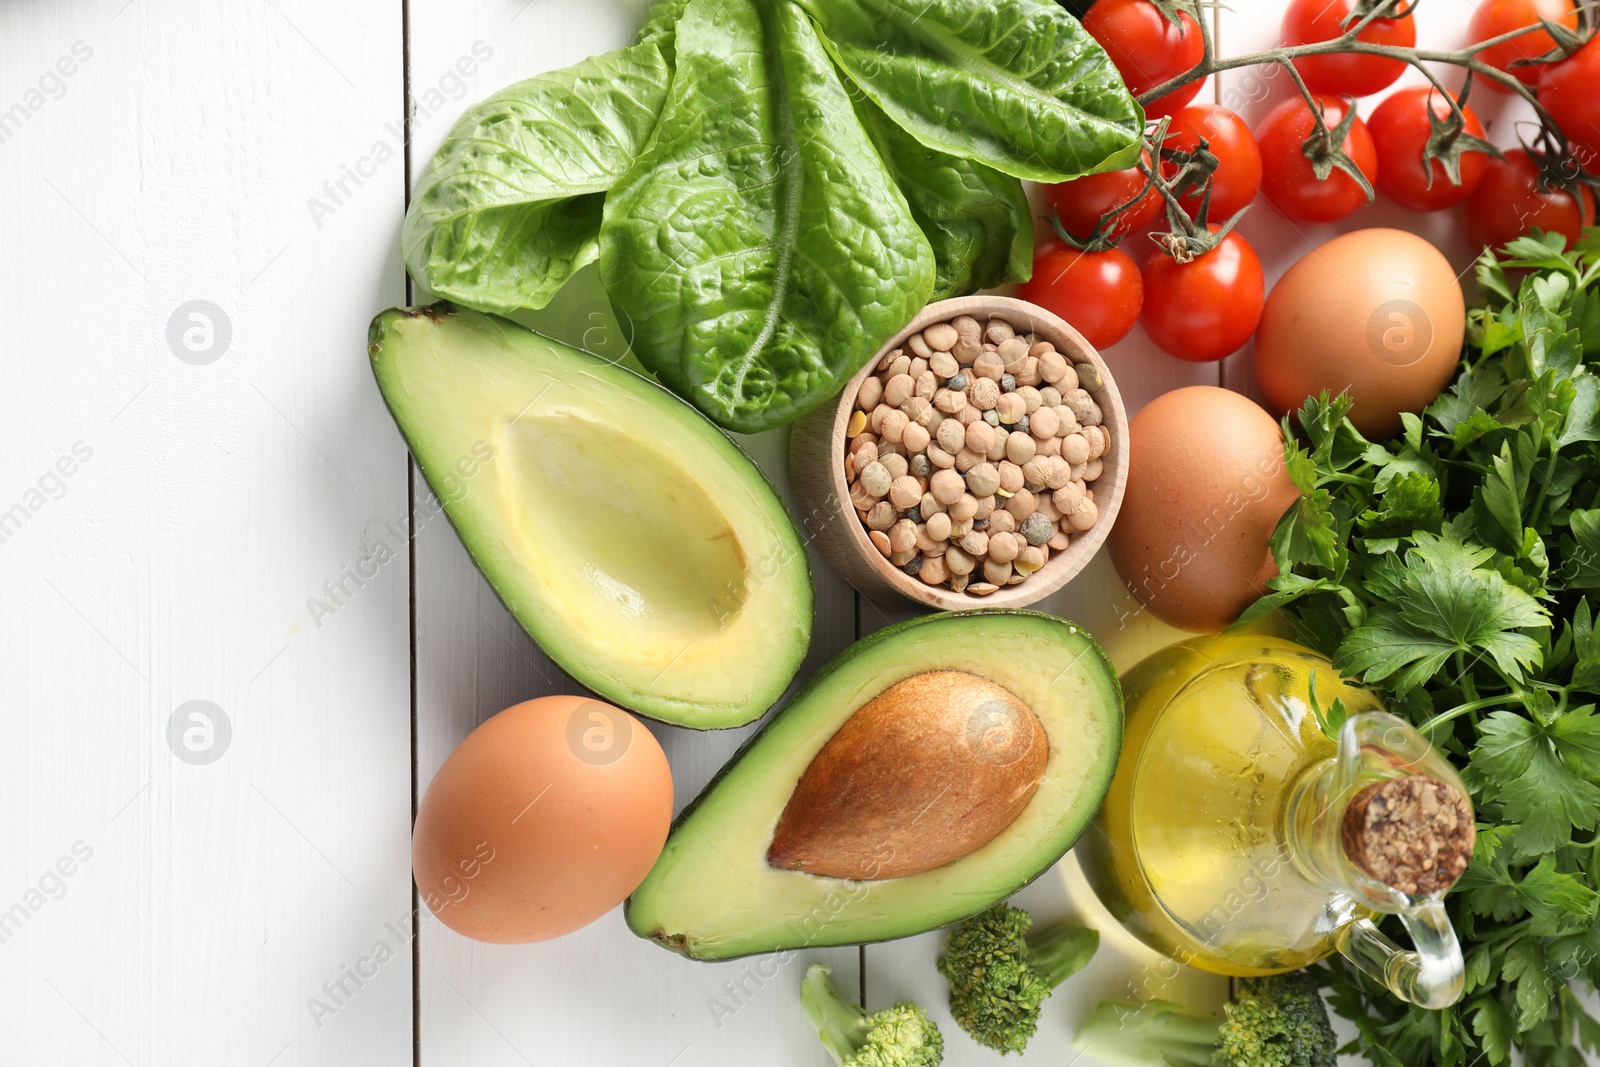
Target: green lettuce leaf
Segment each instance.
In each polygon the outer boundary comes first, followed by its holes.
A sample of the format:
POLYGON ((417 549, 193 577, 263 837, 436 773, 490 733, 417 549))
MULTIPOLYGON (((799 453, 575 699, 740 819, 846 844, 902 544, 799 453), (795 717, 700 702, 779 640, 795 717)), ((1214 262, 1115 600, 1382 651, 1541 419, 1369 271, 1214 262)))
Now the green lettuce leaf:
POLYGON ((1056 183, 1090 172, 1128 167, 1139 158, 1145 116, 1101 46, 1064 9, 1050 0, 798 0, 812 13, 841 68, 895 121, 930 149, 974 159, 1019 178, 1056 183))
POLYGON ((1033 229, 1029 205, 1019 180, 975 161, 929 149, 906 132, 854 86, 850 86, 859 117, 933 250, 937 275, 931 299, 938 300, 1029 278, 1032 269, 1033 229))
POLYGON ((600 271, 611 301, 636 327, 635 354, 662 381, 725 428, 751 434, 786 423, 824 402, 855 369, 925 304, 934 286, 934 257, 930 246, 866 133, 813 26, 797 6, 748 0, 691 0, 675 29, 676 74, 654 137, 606 198, 600 242, 600 271))
POLYGON ((596 258, 604 194, 623 173, 651 136, 667 93, 671 70, 659 46, 650 42, 627 47, 512 85, 465 112, 423 173, 402 229, 401 252, 413 277, 435 293, 470 307, 500 313, 543 307, 570 276, 596 258))
POLYGON ((635 43, 653 42, 661 45, 671 61, 671 44, 674 39, 674 29, 689 0, 653 0, 646 12, 644 21, 635 39, 635 43))

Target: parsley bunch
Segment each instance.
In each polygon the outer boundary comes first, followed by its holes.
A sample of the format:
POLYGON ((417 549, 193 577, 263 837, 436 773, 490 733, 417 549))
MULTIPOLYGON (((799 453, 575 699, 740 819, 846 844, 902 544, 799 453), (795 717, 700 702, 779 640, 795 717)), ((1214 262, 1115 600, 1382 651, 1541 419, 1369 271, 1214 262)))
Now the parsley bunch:
POLYGON ((1407 414, 1399 439, 1369 443, 1346 419, 1348 398, 1313 397, 1298 414, 1299 433, 1285 418, 1289 472, 1304 496, 1282 519, 1272 542, 1280 573, 1241 624, 1282 609, 1304 640, 1375 690, 1463 768, 1480 820, 1475 858, 1447 900, 1467 958, 1466 995, 1458 1006, 1434 1013, 1403 1004, 1338 959, 1328 966, 1335 1010, 1359 1028, 1353 1048, 1383 1066, 1506 1064, 1517 1047, 1530 1067, 1585 1064, 1584 1050, 1600 1055, 1600 1028, 1571 990, 1574 981, 1600 988, 1600 638, 1595 619, 1600 579, 1600 229, 1569 251, 1559 236, 1521 239, 1477 265, 1490 306, 1469 312, 1467 354, 1456 382, 1419 417, 1407 414), (1529 272, 1514 286, 1508 268, 1529 272))

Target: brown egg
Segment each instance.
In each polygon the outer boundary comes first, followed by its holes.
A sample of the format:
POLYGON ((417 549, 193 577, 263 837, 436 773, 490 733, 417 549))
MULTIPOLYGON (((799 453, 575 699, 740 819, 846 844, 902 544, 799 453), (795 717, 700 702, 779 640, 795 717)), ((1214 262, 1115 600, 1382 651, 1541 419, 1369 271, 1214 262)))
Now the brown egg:
POLYGON ((1168 392, 1144 407, 1129 423, 1130 469, 1123 502, 1108 542, 1115 567, 1125 584, 1157 617, 1171 625, 1195 632, 1219 632, 1266 590, 1265 582, 1277 573, 1268 544, 1278 521, 1299 496, 1285 469, 1280 427, 1258 404, 1232 391, 1210 386, 1195 386, 1168 392))
POLYGON ((1278 413, 1298 409, 1308 396, 1348 389, 1354 403, 1350 419, 1368 438, 1383 439, 1400 433, 1402 412, 1420 413, 1453 378, 1461 353, 1465 327, 1465 302, 1460 284, 1447 258, 1422 237, 1392 229, 1369 229, 1345 234, 1308 252, 1272 287, 1257 333, 1253 368, 1263 397, 1278 413))
POLYGON ((671 820, 673 791, 669 766, 659 743, 639 721, 621 709, 585 696, 554 696, 524 702, 499 713, 472 732, 441 766, 419 808, 413 835, 413 872, 422 901, 448 926, 467 937, 486 942, 517 943, 547 940, 580 928, 619 905, 641 882, 663 848, 671 820))

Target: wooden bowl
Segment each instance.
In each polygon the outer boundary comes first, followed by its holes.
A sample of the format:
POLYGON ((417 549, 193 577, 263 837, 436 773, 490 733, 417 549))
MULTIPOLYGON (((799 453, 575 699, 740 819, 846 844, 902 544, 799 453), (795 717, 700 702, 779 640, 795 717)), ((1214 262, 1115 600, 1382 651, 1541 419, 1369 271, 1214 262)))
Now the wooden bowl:
POLYGON ((931 303, 892 339, 849 381, 834 405, 819 409, 793 425, 789 457, 791 481, 807 535, 814 538, 826 560, 860 592, 876 602, 891 606, 902 599, 937 611, 1026 607, 1055 592, 1079 574, 1101 548, 1118 513, 1129 469, 1127 415, 1110 372, 1096 350, 1064 320, 1032 303, 1004 296, 967 296, 931 303), (1100 373, 1104 386, 1089 392, 1101 408, 1109 440, 1100 478, 1093 484, 1099 521, 1024 581, 982 596, 927 585, 893 566, 878 551, 850 503, 844 465, 847 424, 861 386, 885 354, 904 345, 910 336, 936 323, 949 321, 964 314, 986 323, 991 316, 1002 317, 1021 333, 1030 332, 1050 342, 1074 364, 1092 364, 1100 373))

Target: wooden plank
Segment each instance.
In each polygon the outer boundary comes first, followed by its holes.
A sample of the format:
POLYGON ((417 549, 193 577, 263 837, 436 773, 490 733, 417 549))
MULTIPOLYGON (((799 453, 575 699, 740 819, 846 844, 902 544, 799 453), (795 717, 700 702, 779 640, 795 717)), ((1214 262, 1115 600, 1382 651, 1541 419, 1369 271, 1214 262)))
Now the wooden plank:
POLYGON ((7 409, 0 423, 0 589, 10 610, 0 615, 0 677, 10 732, 0 773, 1 979, 10 993, 0 1011, 0 1062, 88 1064, 408 1062, 410 1055, 411 954, 386 924, 409 916, 405 460, 360 350, 370 316, 402 291, 392 232, 402 199, 400 10, 332 7, 303 0, 197 7, 158 0, 92 5, 7 4, 0 11, 0 230, 7 239, 0 280, 13 312, 1 353, 7 409))
MULTIPOLYGON (((583 931, 547 944, 509 947, 481 945, 462 939, 430 919, 423 922, 419 976, 421 1063, 427 1064, 726 1063, 813 1064, 822 1053, 794 995, 809 960, 825 960, 844 989, 858 985, 858 952, 852 948, 713 964, 691 963, 632 936, 617 909, 583 931)), ((425 786, 447 754, 479 722, 512 703, 539 695, 582 690, 548 661, 510 618, 475 569, 446 521, 425 527, 417 542, 417 637, 418 779, 425 786)), ((625 43, 640 19, 643 4, 564 6, 548 2, 463 4, 413 0, 410 48, 413 87, 436 85, 433 72, 456 72, 459 58, 493 52, 437 108, 418 109, 413 146, 416 174, 463 107, 502 86, 625 43)), ((629 332, 615 321, 592 268, 571 283, 546 310, 522 317, 537 329, 611 357, 626 358, 629 332)), ((706 733, 650 724, 672 762, 677 806, 691 799, 754 728, 706 733)), ((854 638, 854 595, 813 553, 818 612, 812 647, 802 678, 854 638)), ((787 495, 783 431, 741 441, 778 488, 787 495)))

